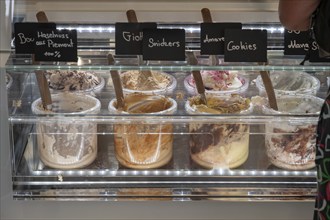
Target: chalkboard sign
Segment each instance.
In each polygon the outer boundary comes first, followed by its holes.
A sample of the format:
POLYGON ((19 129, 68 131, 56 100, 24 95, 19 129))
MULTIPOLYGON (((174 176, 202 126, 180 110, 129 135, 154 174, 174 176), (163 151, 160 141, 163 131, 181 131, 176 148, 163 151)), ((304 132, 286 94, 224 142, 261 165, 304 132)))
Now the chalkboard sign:
POLYGON ((39 23, 28 22, 24 23, 15 23, 14 26, 15 46, 15 53, 20 54, 34 54, 35 52, 35 42, 37 29, 45 28, 45 29, 49 28, 50 29, 56 29, 56 24, 54 23, 39 23))
POLYGON ((284 35, 284 55, 305 55, 309 49, 309 32, 307 31, 297 31, 285 30, 284 35))
POLYGON ((201 44, 201 54, 214 55, 223 55, 224 53, 224 41, 225 43, 224 33, 225 29, 242 29, 242 24, 240 23, 202 23, 201 26, 200 42, 201 44))
POLYGON ((225 48, 224 61, 229 62, 267 62, 267 30, 237 30, 231 29, 233 30, 225 30, 225 48))
POLYGON ((73 62, 77 62, 78 58, 77 57, 77 34, 76 30, 60 30, 42 29, 38 29, 35 44, 35 61, 58 61, 73 62))
POLYGON ((319 53, 319 48, 317 43, 315 42, 317 41, 313 41, 311 46, 310 55, 309 61, 312 62, 330 62, 330 58, 320 58, 319 53))
POLYGON ((115 26, 115 53, 118 55, 142 55, 142 50, 143 30, 146 29, 154 29, 158 28, 156 23, 150 23, 152 22, 148 23, 116 23, 115 26))
POLYGON ((143 31, 143 60, 166 60, 185 61, 185 29, 151 29, 143 31))

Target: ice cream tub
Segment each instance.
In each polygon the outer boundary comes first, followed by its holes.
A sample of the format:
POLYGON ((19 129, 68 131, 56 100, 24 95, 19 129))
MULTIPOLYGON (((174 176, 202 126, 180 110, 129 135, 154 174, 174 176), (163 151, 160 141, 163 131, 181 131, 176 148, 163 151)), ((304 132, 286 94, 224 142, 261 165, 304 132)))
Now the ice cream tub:
MULTIPOLYGON (((247 160, 249 152, 249 132, 250 128, 249 124, 243 123, 232 123, 228 122, 210 123, 190 123, 189 126, 190 138, 189 142, 191 159, 197 164, 208 169, 230 169, 239 167, 247 160)), ((250 100, 239 95, 218 96, 207 94, 207 105, 201 104, 199 96, 195 96, 189 99, 185 104, 186 113, 190 114, 209 115, 250 114, 253 110, 250 100)))
MULTIPOLYGON (((173 150, 173 127, 172 123, 166 122, 149 122, 147 121, 131 122, 125 123, 116 123, 114 126, 114 136, 115 154, 118 161, 122 166, 137 169, 149 169, 161 167, 169 163, 172 158, 173 150)), ((132 93, 125 96, 125 107, 122 109, 117 109, 117 103, 116 99, 110 101, 108 109, 113 114, 121 114, 125 115, 130 114, 159 115, 164 115, 173 114, 177 108, 177 104, 175 100, 161 95, 152 95, 140 93, 132 93)))
MULTIPOLYGON (((315 95, 318 91, 320 87, 320 81, 315 77, 307 73, 303 72, 287 72, 281 71, 283 72, 278 71, 278 72, 270 72, 270 78, 272 82, 274 88, 275 94, 280 95, 304 94, 315 95)), ((259 95, 266 96, 266 92, 261 76, 258 76, 256 80, 256 86, 259 91, 259 95)))
POLYGON ((302 170, 309 169, 314 167, 316 138, 316 121, 315 124, 309 122, 305 122, 305 120, 298 121, 293 119, 290 115, 294 116, 305 115, 303 116, 314 115, 317 117, 322 106, 323 100, 317 97, 309 95, 282 95, 277 97, 278 111, 272 109, 267 106, 263 106, 262 109, 263 113, 269 115, 289 115, 287 120, 275 122, 266 123, 265 128, 265 143, 267 156, 270 162, 277 167, 289 170, 302 170))
POLYGON ((93 162, 97 155, 97 124, 90 121, 75 120, 77 119, 63 116, 78 116, 82 115, 95 114, 99 113, 101 105, 99 100, 89 95, 78 93, 72 93, 66 92, 51 95, 53 103, 52 111, 44 109, 40 98, 36 100, 32 103, 32 110, 35 115, 46 115, 50 118, 43 117, 36 123, 37 143, 38 153, 41 160, 48 167, 60 169, 73 169, 85 167, 93 162))
POLYGON ((120 74, 123 87, 124 94, 134 93, 136 92, 148 94, 171 95, 176 87, 177 85, 177 81, 173 75, 164 72, 156 71, 151 71, 151 75, 147 76, 142 75, 143 72, 138 70, 131 70, 129 71, 123 72, 120 74))
POLYGON ((74 92, 83 92, 88 93, 92 92, 96 93, 100 92, 105 85, 105 81, 103 77, 100 76, 100 74, 94 72, 75 70, 48 70, 45 74, 48 81, 49 87, 52 93, 63 92, 67 91, 74 92))
MULTIPOLYGON (((223 95, 230 94, 239 94, 243 95, 249 87, 249 83, 248 79, 241 74, 241 72, 235 71, 224 71, 206 70, 201 72, 201 74, 206 93, 223 95)), ((195 81, 192 75, 190 75, 185 78, 184 83, 185 88, 190 95, 197 95, 198 93, 196 87, 195 81)))

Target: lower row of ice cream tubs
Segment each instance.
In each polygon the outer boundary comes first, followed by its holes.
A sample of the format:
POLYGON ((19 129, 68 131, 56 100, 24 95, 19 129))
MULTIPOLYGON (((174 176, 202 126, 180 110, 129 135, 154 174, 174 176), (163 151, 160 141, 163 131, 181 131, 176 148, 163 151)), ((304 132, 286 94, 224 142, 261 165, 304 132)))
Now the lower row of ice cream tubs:
MULTIPOLYGON (((38 151, 41 161, 48 167, 60 169, 72 169, 85 167, 92 163, 97 157, 97 123, 68 123, 62 121, 50 123, 38 122, 36 127, 38 151)), ((200 123, 191 121, 189 125, 190 138, 189 143, 189 151, 191 159, 197 164, 206 169, 225 168, 232 169, 240 166, 246 162, 249 152, 250 125, 246 123, 200 123)), ((135 169, 149 169, 163 167, 173 158, 173 125, 169 123, 154 124, 142 122, 138 124, 113 124, 114 146, 116 158, 122 166, 135 169)), ((304 124, 297 125, 286 122, 265 123, 265 139, 266 151, 270 162, 276 166, 284 169, 301 170, 309 169, 314 167, 315 143, 315 124, 304 124)), ((185 110, 188 115, 204 115, 247 114, 252 113, 254 106, 249 98, 243 97, 239 93, 234 92, 226 94, 207 93, 207 105, 202 104, 199 96, 193 94, 185 103, 185 110)), ((164 94, 150 91, 145 93, 126 93, 125 100, 125 105, 123 109, 117 109, 117 103, 115 99, 109 101, 108 110, 110 114, 138 114, 171 115, 177 111, 177 102, 164 94)), ((52 114, 81 115, 96 114, 100 112, 101 106, 99 99, 84 93, 75 93, 66 92, 52 94, 53 106, 52 111, 44 111, 40 98, 32 103, 32 109, 35 114, 52 114)), ((314 96, 306 94, 289 95, 284 93, 277 97, 279 110, 275 111, 267 106, 267 104, 255 102, 262 110, 264 114, 278 115, 282 114, 305 115, 317 115, 321 107, 323 100, 314 96)), ((319 81, 315 78, 316 82, 305 81, 304 85, 319 86, 319 81)), ((195 84, 189 75, 184 81, 190 85, 195 84)), ((247 85, 248 83, 245 78, 236 75, 237 79, 247 85)), ((174 78, 168 77, 169 82, 172 86, 174 78)), ((222 80, 231 74, 221 75, 222 80)), ((133 73, 130 79, 138 73, 133 73)), ((127 84, 133 85, 134 81, 127 84)), ((306 77, 312 77, 306 73, 306 77)), ((284 83, 287 87, 289 83, 284 83)), ((292 87, 297 89, 297 85, 292 87)))

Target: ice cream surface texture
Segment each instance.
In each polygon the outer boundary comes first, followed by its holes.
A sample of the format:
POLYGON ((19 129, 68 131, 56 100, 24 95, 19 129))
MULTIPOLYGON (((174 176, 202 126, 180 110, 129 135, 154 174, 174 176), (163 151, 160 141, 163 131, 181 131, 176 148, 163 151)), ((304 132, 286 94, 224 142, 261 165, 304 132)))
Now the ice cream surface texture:
POLYGON ((151 95, 147 95, 140 93, 132 93, 134 94, 127 95, 125 98, 125 103, 124 108, 123 110, 131 114, 136 114, 155 113, 164 111, 168 109, 172 106, 172 102, 167 98, 164 96, 151 95))
POLYGON ((151 75, 147 75, 140 71, 136 70, 132 70, 121 73, 121 78, 123 86, 124 93, 130 93, 139 92, 153 94, 167 94, 172 92, 175 88, 177 83, 175 78, 171 75, 163 72, 155 71, 151 71, 151 75))
POLYGON ((40 115, 44 114, 53 115, 52 120, 43 119, 38 121, 36 127, 38 151, 41 160, 47 167, 62 169, 72 169, 85 167, 95 160, 97 153, 97 124, 89 121, 76 120, 76 119, 68 117, 63 117, 63 114, 67 114, 71 116, 90 114, 95 114, 99 112, 101 106, 99 100, 91 96, 75 93, 66 93, 52 94, 53 106, 52 111, 44 110, 40 98, 33 102, 32 109, 34 113, 40 115))
MULTIPOLYGON (((245 91, 247 89, 248 85, 248 80, 242 76, 238 75, 238 71, 226 71, 208 70, 204 70, 202 71, 201 72, 202 79, 205 87, 206 92, 215 94, 218 93, 241 93, 245 91)), ((184 82, 186 88, 190 94, 196 94, 196 87, 194 78, 190 75, 188 76, 187 76, 184 82)))
POLYGON ((46 71, 46 78, 48 79, 49 83, 49 87, 54 90, 61 91, 91 91, 95 89, 99 89, 103 87, 104 85, 104 79, 96 75, 95 73, 91 72, 75 70, 48 70, 50 71, 46 71))
MULTIPOLYGON (((316 124, 311 124, 310 122, 300 121, 295 121, 291 120, 267 123, 265 128, 266 130, 265 134, 266 150, 269 159, 271 163, 280 168, 292 170, 303 170, 313 168, 315 165, 314 161, 315 157, 316 131, 316 124)), ((322 99, 313 96, 305 95, 297 95, 291 96, 289 95, 277 96, 278 108, 278 112, 267 107, 263 109, 264 113, 277 115, 281 114, 302 115, 309 115, 313 114, 317 115, 321 108, 323 102, 322 99)))
POLYGON ((207 105, 204 104, 203 105, 199 96, 195 96, 189 99, 189 102, 191 106, 196 112, 201 113, 205 113, 224 114, 228 113, 230 114, 239 113, 243 111, 248 109, 250 106, 250 100, 246 98, 244 98, 236 94, 233 94, 233 95, 225 97, 210 96, 209 94, 207 97, 207 105))
MULTIPOLYGON (((271 80, 276 94, 282 95, 299 94, 310 94, 315 95, 320 88, 320 84, 319 80, 315 77, 307 73, 301 72, 271 72, 270 75, 271 80)), ((261 76, 258 76, 256 80, 256 85, 259 90, 260 95, 265 95, 265 89, 262 81, 261 76)))
MULTIPOLYGON (((157 168, 165 165, 172 159, 173 131, 173 126, 171 123, 149 122, 128 122, 130 123, 116 124, 114 126, 115 133, 114 135, 115 149, 116 157, 120 164, 128 168, 141 169, 146 169, 157 168)), ((109 111, 118 114, 146 114, 150 115, 155 114, 173 114, 176 110, 176 102, 172 99, 162 96, 137 93, 132 93, 125 96, 125 104, 124 109, 121 110, 116 108, 116 101, 112 100, 109 105, 109 111)))
MULTIPOLYGON (((201 166, 209 169, 218 168, 235 168, 243 164, 247 160, 249 151, 249 125, 241 123, 192 123, 189 125, 190 137, 190 152, 192 160, 201 166)), ((233 95, 226 97, 222 97, 207 95, 207 106, 200 103, 200 98, 197 96, 193 97, 186 102, 186 109, 189 114, 238 114, 249 113, 251 108, 249 99, 237 95, 233 95)))

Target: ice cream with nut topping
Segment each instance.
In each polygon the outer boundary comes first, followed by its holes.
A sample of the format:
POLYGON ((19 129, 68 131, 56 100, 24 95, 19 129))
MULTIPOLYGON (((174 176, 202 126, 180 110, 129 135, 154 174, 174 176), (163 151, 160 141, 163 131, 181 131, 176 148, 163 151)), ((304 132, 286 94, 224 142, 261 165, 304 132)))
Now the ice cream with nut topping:
POLYGON ((150 94, 156 94, 167 95, 172 93, 175 88, 177 84, 176 78, 167 73, 158 71, 151 71, 149 75, 145 74, 141 71, 137 70, 132 70, 121 73, 121 77, 123 88, 124 93, 131 93, 138 92, 150 94))

